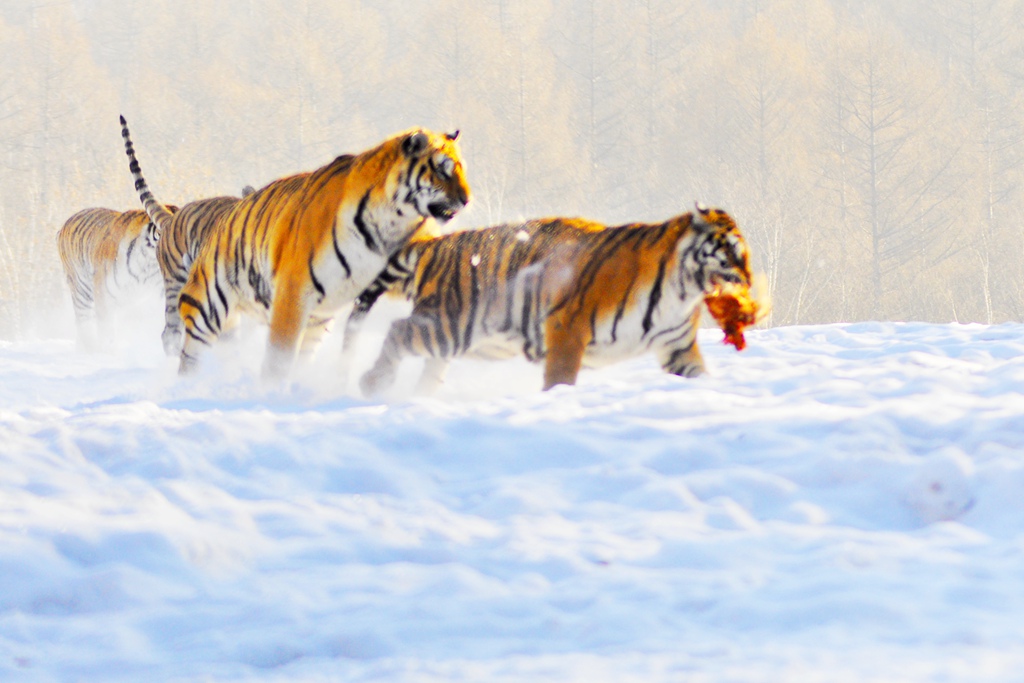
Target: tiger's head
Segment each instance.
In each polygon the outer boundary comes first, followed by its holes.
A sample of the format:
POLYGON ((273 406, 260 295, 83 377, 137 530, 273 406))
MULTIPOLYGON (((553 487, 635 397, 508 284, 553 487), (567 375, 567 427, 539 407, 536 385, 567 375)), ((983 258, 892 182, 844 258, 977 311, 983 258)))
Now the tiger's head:
POLYGON ((402 182, 404 193, 400 200, 413 207, 420 216, 445 223, 467 204, 470 198, 470 189, 466 179, 460 151, 457 143, 459 132, 439 134, 421 129, 416 129, 405 134, 400 141, 401 154, 407 162, 405 166, 406 172, 402 182))
MULTIPOLYGON (((688 271, 693 282, 701 292, 708 311, 725 334, 725 342, 741 350, 745 347, 744 329, 757 323, 767 315, 771 307, 767 291, 751 271, 749 253, 745 240, 731 217, 724 210, 697 205, 691 221, 694 238, 684 252, 689 254, 690 264, 684 257, 683 270, 688 271)), ((686 276, 684 272, 684 293, 686 276)))
POLYGON ((698 203, 691 218, 694 240, 685 251, 682 267, 690 272, 699 289, 706 293, 712 292, 717 288, 736 286, 750 288, 753 278, 747 245, 735 222, 726 211, 716 208, 708 208, 698 203))

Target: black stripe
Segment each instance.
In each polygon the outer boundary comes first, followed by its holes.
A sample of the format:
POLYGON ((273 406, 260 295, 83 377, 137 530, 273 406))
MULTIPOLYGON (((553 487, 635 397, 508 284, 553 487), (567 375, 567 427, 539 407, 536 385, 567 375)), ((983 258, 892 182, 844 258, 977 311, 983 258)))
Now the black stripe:
POLYGON ((429 326, 425 325, 420 326, 426 331, 433 332, 434 341, 430 342, 424 338, 423 342, 424 348, 432 353, 430 354, 444 358, 449 357, 449 352, 454 353, 456 349, 450 348, 451 337, 445 332, 443 324, 445 317, 443 310, 439 307, 436 314, 431 321, 433 324, 429 326))
POLYGON ((352 272, 347 260, 340 249, 337 239, 337 221, 336 218, 332 228, 332 239, 334 251, 338 260, 345 271, 346 278, 351 278, 352 272))
POLYGON ((241 273, 244 266, 244 251, 245 239, 235 240, 234 257, 232 267, 228 270, 227 275, 228 282, 237 289, 241 280, 241 273))
POLYGON ((130 241, 126 250, 125 263, 125 267, 129 275, 130 276, 137 280, 140 279, 131 271, 131 258, 138 238, 134 238, 130 241))
MULTIPOLYGON (((219 250, 214 249, 213 278, 212 277, 214 288, 221 302, 224 309, 224 319, 226 320, 229 310, 228 302, 217 275, 219 270, 219 250)), ((221 325, 221 316, 216 313, 216 308, 211 305, 211 310, 215 313, 217 328, 218 332, 221 325)))
POLYGON ((679 365, 681 358, 686 355, 688 351, 692 348, 692 343, 689 346, 673 350, 664 366, 667 371, 673 374, 677 373, 682 369, 679 365))
MULTIPOLYGON (((442 260, 442 256, 440 250, 434 250, 432 256, 428 258, 426 263, 423 267, 420 282, 427 282, 433 279, 434 274, 442 260)), ((457 257, 460 251, 460 243, 455 242, 452 251, 457 257)))
POLYGON ((529 329, 531 309, 532 289, 532 278, 525 278, 523 286, 523 297, 520 324, 523 336, 527 340, 524 349, 524 353, 531 361, 533 359, 529 350, 533 344, 529 329))
MULTIPOLYGON (((225 294, 220 284, 219 279, 214 278, 214 284, 216 292, 221 301, 224 311, 224 317, 226 318, 230 308, 225 294)), ((218 328, 220 324, 220 316, 218 316, 218 328)))
POLYGON ((649 347, 656 341, 664 336, 679 332, 675 337, 664 341, 663 346, 668 347, 673 347, 688 337, 691 337, 690 343, 691 347, 695 340, 694 333, 694 328, 691 322, 689 320, 669 329, 659 332, 651 337, 648 344, 649 347))
POLYGON ((377 252, 378 248, 365 222, 364 215, 370 196, 370 191, 367 191, 361 199, 354 217, 353 221, 357 230, 363 239, 367 247, 370 251, 377 252))
MULTIPOLYGON (((196 334, 191 327, 185 326, 185 331, 187 335, 193 339, 206 345, 210 345, 210 342, 196 334)), ((193 360, 197 357, 187 354, 183 349, 182 356, 193 360)), ((195 325, 195 320, 190 315, 189 318, 195 325)))
POLYGON ((643 336, 648 334, 653 324, 653 315, 661 297, 662 283, 664 276, 666 262, 663 259, 659 264, 658 272, 650 293, 648 307, 642 322, 643 336))
POLYGON ((614 343, 617 341, 617 327, 623 316, 629 300, 633 285, 636 279, 636 275, 633 276, 635 277, 631 280, 630 285, 623 294, 613 320, 613 324, 611 330, 611 342, 614 343))
MULTIPOLYGON (((207 329, 212 329, 206 312, 199 301, 198 301, 190 295, 182 292, 179 296, 179 313, 180 311, 180 303, 186 303, 194 307, 200 312, 207 329)), ((189 316, 195 323, 193 316, 189 316)))
POLYGON ((462 265, 461 260, 454 264, 454 271, 448 271, 456 273, 456 279, 452 287, 448 288, 448 295, 445 299, 446 303, 440 317, 441 321, 448 319, 448 330, 444 329, 443 323, 438 326, 441 334, 445 334, 452 344, 451 352, 453 356, 459 354, 460 335, 459 330, 461 314, 463 310, 462 283, 465 279, 461 277, 462 271, 462 265))
POLYGON ((220 329, 221 323, 221 317, 214 302, 210 290, 209 281, 208 279, 205 289, 206 298, 209 305, 209 311, 212 321, 215 326, 210 328, 210 333, 220 329))
POLYGON ((403 331, 402 348, 408 350, 412 350, 412 344, 414 332, 411 316, 409 319, 406 319, 405 323, 402 327, 403 331))
POLYGON ((323 286, 317 278, 314 271, 313 260, 313 256, 311 255, 308 262, 309 272, 312 283, 314 287, 319 294, 318 302, 323 301, 325 294, 325 290, 323 286))
POLYGON ((480 263, 476 267, 471 267, 470 280, 470 298, 468 310, 463 323, 464 328, 463 332, 462 347, 463 351, 467 351, 470 347, 473 337, 474 329, 476 322, 476 318, 479 306, 479 291, 480 287, 478 277, 478 270, 480 263))

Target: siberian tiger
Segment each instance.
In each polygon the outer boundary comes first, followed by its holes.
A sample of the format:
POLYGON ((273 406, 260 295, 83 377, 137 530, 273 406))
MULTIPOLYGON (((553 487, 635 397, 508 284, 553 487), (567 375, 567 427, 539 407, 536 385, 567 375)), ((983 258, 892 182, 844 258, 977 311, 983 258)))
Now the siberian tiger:
MULTIPOLYGON (((420 128, 394 135, 376 147, 356 155, 343 155, 321 168, 274 181, 253 194, 215 212, 177 301, 184 334, 179 372, 186 373, 195 367, 201 354, 242 311, 270 323, 268 348, 263 367, 264 377, 275 380, 286 378, 299 352, 307 355, 316 347, 338 309, 348 303, 374 280, 394 253, 429 220, 449 221, 471 198, 457 141, 458 133, 440 135, 420 128)), ((161 210, 142 178, 125 128, 125 142, 137 188, 149 214, 156 222, 161 210)))
MULTIPOLYGON (((57 248, 71 295, 75 314, 77 347, 81 350, 94 350, 110 340, 111 300, 157 282, 159 275, 156 252, 160 234, 143 210, 120 212, 106 208, 91 208, 80 211, 69 218, 57 233, 57 248)), ((167 211, 174 212, 178 208, 170 206, 167 211)))
POLYGON ((449 361, 458 356, 509 357, 521 352, 529 361, 544 361, 544 390, 558 384, 574 384, 581 366, 600 366, 653 350, 666 372, 689 377, 703 373, 705 367, 696 339, 702 301, 727 286, 749 293, 752 275, 745 240, 727 212, 698 206, 697 213, 686 213, 657 224, 634 224, 612 227, 580 219, 550 218, 462 232, 411 242, 357 299, 347 324, 344 345, 350 351, 363 319, 383 291, 401 289, 414 303, 410 316, 392 323, 375 364, 360 379, 361 390, 368 395, 378 394, 393 383, 399 363, 407 355, 427 358, 417 391, 430 392, 441 382, 449 361))

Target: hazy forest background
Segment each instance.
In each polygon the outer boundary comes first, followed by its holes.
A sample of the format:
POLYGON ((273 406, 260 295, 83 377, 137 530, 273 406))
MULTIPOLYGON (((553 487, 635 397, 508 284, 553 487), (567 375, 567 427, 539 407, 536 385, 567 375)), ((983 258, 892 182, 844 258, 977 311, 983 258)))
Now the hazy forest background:
POLYGON ((772 288, 774 325, 859 320, 999 321, 1024 319, 1024 109, 1024 2, 1013 0, 294 0, 0 0, 0 339, 41 333, 37 312, 54 310, 67 303, 53 240, 65 218, 84 206, 137 207, 121 142, 117 115, 128 117, 145 174, 158 197, 170 203, 223 194, 325 163, 340 153, 359 151, 408 126, 460 130, 475 200, 455 223, 462 228, 539 215, 582 215, 611 223, 664 218, 689 210, 695 200, 727 208, 744 229, 772 288))

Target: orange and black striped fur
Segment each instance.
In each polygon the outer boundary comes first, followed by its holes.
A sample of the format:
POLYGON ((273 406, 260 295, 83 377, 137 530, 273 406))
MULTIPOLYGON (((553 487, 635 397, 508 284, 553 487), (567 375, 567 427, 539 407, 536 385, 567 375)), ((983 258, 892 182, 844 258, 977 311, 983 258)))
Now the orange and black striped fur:
POLYGON ((382 292, 401 288, 414 303, 410 316, 392 323, 376 362, 359 382, 364 393, 375 395, 393 384, 398 365, 405 356, 421 356, 427 359, 418 391, 432 391, 441 380, 450 359, 461 356, 506 357, 520 353, 530 360, 544 363, 544 389, 560 384, 574 384, 581 366, 599 366, 651 351, 655 353, 668 373, 691 377, 705 371, 696 338, 704 295, 727 282, 750 287, 751 273, 746 243, 731 217, 722 210, 699 207, 697 212, 680 215, 662 223, 610 227, 579 219, 552 218, 461 232, 414 242, 397 254, 373 284, 359 296, 347 324, 345 346, 350 349, 365 315, 382 292))
MULTIPOLYGON (((83 350, 93 350, 109 342, 112 301, 125 294, 157 283, 160 279, 156 253, 160 234, 143 210, 120 212, 106 208, 89 208, 76 213, 67 220, 57 234, 57 247, 72 299, 76 321, 77 346, 83 350)), ((176 207, 168 207, 168 211, 176 211, 176 207)))
MULTIPOLYGON (((121 120, 122 132, 131 170, 144 207, 144 215, 148 214, 160 237, 156 252, 156 260, 162 277, 165 297, 165 325, 161 336, 165 352, 169 355, 178 355, 182 349, 183 327, 178 308, 179 294, 187 279, 190 268, 196 257, 200 247, 224 213, 240 201, 238 197, 224 196, 198 200, 187 204, 175 214, 169 211, 149 191, 136 158, 126 122, 122 115, 121 120)), ((242 191, 243 198, 255 192, 251 186, 245 186, 242 191)))
MULTIPOLYGON (((313 351, 339 308, 350 302, 375 279, 390 258, 427 220, 447 221, 466 205, 470 195, 457 142, 457 134, 437 134, 418 128, 397 135, 358 155, 343 155, 319 169, 274 181, 246 198, 218 209, 177 300, 184 331, 180 372, 192 370, 201 354, 243 311, 270 323, 269 340, 263 376, 274 379, 287 377, 300 350, 304 355, 313 351)), ((160 212, 139 171, 133 157, 132 170, 140 196, 151 216, 160 212)), ((129 156, 134 157, 125 131, 129 156)))

